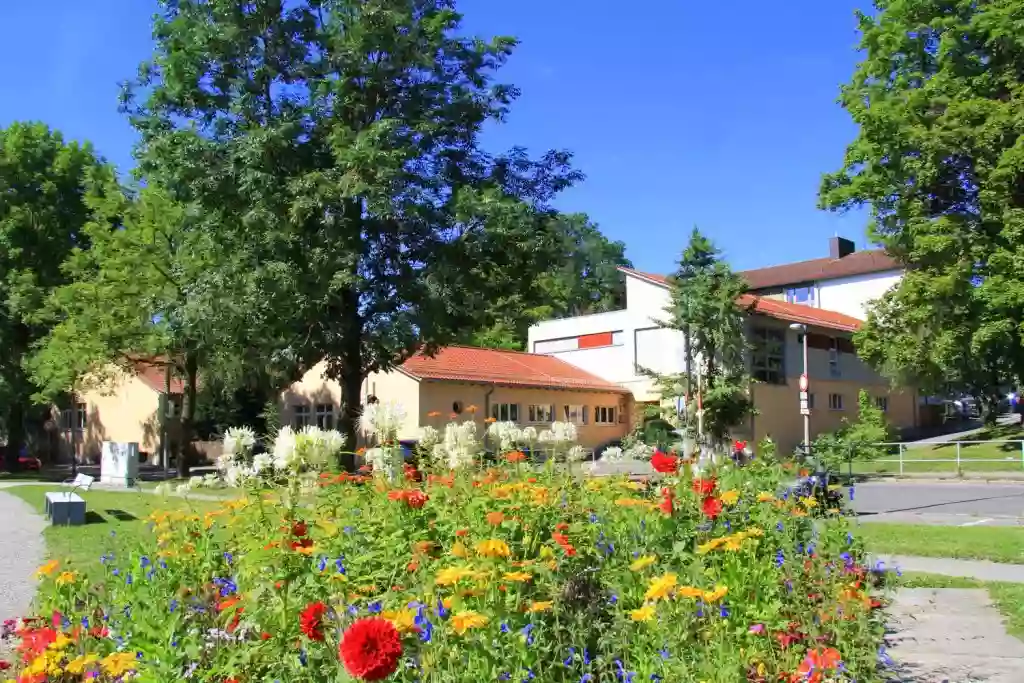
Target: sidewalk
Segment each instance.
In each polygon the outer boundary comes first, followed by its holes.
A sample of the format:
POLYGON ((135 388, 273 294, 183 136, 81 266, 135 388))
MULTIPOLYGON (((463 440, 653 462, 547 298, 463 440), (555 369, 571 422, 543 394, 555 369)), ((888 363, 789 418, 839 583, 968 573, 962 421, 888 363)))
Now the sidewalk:
POLYGON ((966 560, 912 556, 890 555, 875 555, 872 562, 883 562, 886 569, 898 568, 902 571, 921 572, 956 577, 971 578, 983 581, 991 581, 1017 583, 1024 583, 1024 565, 999 563, 977 560, 966 560))

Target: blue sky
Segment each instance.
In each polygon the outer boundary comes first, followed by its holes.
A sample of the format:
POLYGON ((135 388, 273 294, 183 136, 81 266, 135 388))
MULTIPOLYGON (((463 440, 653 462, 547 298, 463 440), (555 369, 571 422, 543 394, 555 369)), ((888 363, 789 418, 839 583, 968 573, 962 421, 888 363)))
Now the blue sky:
MULTIPOLYGON (((496 150, 520 143, 536 153, 554 147, 571 149, 587 180, 561 197, 561 209, 588 213, 609 237, 625 241, 629 257, 639 269, 669 273, 692 226, 698 225, 716 241, 735 268, 742 269, 827 255, 827 239, 837 233, 865 246, 865 216, 859 213, 838 216, 815 209, 820 174, 837 169, 856 128, 835 101, 858 59, 855 8, 868 6, 868 0, 795 0, 783 4, 749 0, 702 4, 685 0, 639 0, 634 4, 572 0, 461 0, 467 33, 515 35, 523 42, 500 77, 524 91, 507 124, 488 131, 486 145, 496 150)), ((86 139, 123 170, 130 169, 134 132, 116 109, 118 82, 131 76, 151 49, 149 19, 156 5, 148 0, 51 0, 50 2, 0 2, 0 127, 16 120, 41 120, 77 139, 86 139)))

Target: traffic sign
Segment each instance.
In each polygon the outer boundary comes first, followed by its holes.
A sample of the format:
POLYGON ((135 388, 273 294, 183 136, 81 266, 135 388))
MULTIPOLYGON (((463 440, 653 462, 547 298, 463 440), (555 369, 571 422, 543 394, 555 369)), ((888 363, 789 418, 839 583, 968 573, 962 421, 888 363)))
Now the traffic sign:
POLYGON ((807 392, 809 387, 807 374, 801 374, 799 381, 799 388, 801 392, 807 392))

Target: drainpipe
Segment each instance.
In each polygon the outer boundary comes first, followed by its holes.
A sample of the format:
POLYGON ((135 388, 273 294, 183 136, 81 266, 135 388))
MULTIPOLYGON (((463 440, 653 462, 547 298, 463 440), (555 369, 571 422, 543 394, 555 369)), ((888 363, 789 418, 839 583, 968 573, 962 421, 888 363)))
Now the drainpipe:
MULTIPOLYGON (((492 385, 485 393, 484 398, 484 422, 485 428, 487 425, 486 420, 490 415, 490 410, 491 396, 496 388, 492 385)), ((484 435, 485 443, 486 445, 486 428, 485 430, 484 435)))

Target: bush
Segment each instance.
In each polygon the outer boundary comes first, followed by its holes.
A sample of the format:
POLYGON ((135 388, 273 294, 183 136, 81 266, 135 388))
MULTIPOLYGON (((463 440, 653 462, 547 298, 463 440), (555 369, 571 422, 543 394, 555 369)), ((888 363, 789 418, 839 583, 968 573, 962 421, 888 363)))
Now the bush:
POLYGON ((829 470, 835 472, 839 471, 842 465, 852 460, 872 460, 884 457, 886 453, 886 447, 874 445, 887 442, 891 436, 891 429, 886 420, 884 412, 874 404, 872 397, 864 390, 860 390, 858 400, 858 418, 856 422, 848 422, 838 431, 821 435, 813 441, 812 455, 829 470))
POLYGON ((513 451, 497 467, 417 470, 407 466, 402 477, 321 473, 312 490, 299 483, 313 462, 330 457, 274 457, 289 466, 273 477, 240 477, 252 487, 210 514, 155 513, 148 543, 106 551, 95 581, 82 568, 51 563, 42 568, 37 619, 18 629, 24 660, 18 681, 76 681, 95 672, 97 681, 114 681, 133 671, 139 681, 322 682, 354 679, 434 682, 525 681, 662 681, 879 681, 877 658, 884 620, 861 549, 840 517, 817 529, 808 512, 816 503, 783 490, 788 474, 779 464, 759 459, 744 469, 727 464, 697 480, 679 460, 661 453, 651 462, 664 476, 657 484, 616 479, 581 480, 553 462, 534 468, 513 451))

